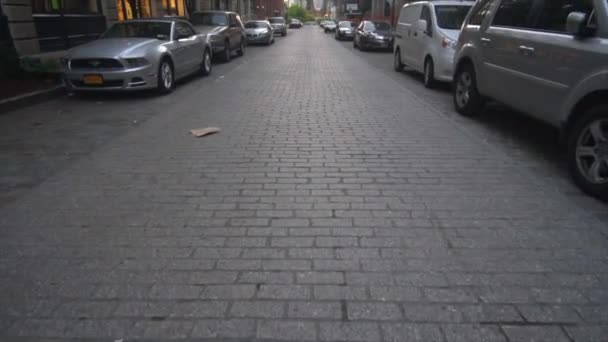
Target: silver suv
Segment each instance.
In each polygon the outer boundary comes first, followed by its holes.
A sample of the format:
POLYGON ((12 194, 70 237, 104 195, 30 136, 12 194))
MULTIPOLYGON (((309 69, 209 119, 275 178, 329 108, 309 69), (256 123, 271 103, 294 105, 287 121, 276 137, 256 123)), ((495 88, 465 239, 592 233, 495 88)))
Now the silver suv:
POLYGON ((608 199, 608 0, 478 0, 464 22, 456 48, 453 98, 456 110, 463 115, 469 116, 479 113, 486 99, 491 98, 560 128, 568 147, 568 162, 575 182, 585 191, 600 198, 608 199))

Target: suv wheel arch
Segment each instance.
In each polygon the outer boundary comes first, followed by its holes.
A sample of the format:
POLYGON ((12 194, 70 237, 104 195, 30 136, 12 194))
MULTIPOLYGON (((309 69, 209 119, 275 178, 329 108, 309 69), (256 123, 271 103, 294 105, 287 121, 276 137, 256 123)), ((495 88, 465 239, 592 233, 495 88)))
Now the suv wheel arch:
POLYGON ((602 90, 597 90, 588 94, 578 101, 571 111, 568 117, 561 127, 560 133, 561 142, 567 141, 569 135, 579 119, 584 115, 587 110, 595 105, 601 104, 606 102, 608 97, 608 89, 604 89, 602 90))

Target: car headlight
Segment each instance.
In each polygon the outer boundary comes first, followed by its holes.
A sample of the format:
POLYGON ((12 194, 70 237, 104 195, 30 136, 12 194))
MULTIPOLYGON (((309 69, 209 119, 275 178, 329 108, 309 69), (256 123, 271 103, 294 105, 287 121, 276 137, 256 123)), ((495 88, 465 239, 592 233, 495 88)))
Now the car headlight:
POLYGON ((217 41, 222 40, 222 36, 220 35, 215 34, 211 34, 210 36, 209 34, 209 39, 212 41, 217 41))
POLYGON ((263 30, 265 31, 261 31, 260 34, 261 35, 266 35, 270 32, 267 30, 263 30))
POLYGON ((444 48, 450 47, 451 49, 455 49, 457 44, 457 42, 448 38, 444 37, 441 42, 441 46, 444 48))
POLYGON ((127 58, 125 60, 129 66, 129 67, 134 68, 144 66, 149 64, 148 60, 144 58, 127 58))

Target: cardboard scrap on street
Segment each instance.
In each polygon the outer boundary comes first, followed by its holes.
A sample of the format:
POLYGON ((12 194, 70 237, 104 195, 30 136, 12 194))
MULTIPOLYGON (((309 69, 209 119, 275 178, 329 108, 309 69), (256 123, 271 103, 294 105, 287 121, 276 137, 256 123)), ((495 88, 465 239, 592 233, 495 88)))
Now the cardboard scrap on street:
POLYGON ((209 127, 205 128, 197 129, 190 130, 190 133, 196 137, 201 137, 219 132, 221 131, 220 128, 214 127, 209 127))

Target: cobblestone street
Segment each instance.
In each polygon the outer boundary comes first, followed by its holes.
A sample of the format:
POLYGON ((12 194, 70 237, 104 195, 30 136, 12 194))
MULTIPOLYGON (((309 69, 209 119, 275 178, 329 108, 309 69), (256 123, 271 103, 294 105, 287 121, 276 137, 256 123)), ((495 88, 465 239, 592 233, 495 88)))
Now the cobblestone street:
POLYGON ((608 215, 605 205, 582 194, 569 179, 549 129, 539 137, 526 130, 539 124, 493 105, 480 119, 461 118, 453 110, 448 89, 426 90, 416 75, 391 71, 392 54, 352 51, 352 42, 339 43, 315 26, 292 31, 270 48, 253 47, 229 64, 216 64, 211 77, 190 79, 166 97, 144 95, 67 97, 0 116, 2 163, 11 167, 1 175, 5 181, 26 176, 28 186, 8 187, 0 202, 0 341, 165 341, 170 340, 237 341, 608 342, 608 215), (21 146, 19 156, 7 153, 19 138, 28 138, 27 124, 9 126, 20 117, 42 123, 59 110, 69 114, 71 126, 63 132, 57 122, 32 142, 55 138, 49 149, 58 151, 41 174, 28 146, 21 146), (189 136, 190 128, 220 126, 221 133, 202 138, 189 136), (60 152, 65 146, 76 157, 68 158, 60 152))

